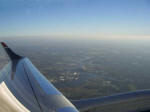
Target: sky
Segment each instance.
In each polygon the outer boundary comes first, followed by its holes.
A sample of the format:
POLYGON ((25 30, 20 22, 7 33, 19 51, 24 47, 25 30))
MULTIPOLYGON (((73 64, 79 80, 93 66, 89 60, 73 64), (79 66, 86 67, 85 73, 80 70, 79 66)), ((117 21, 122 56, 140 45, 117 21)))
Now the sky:
POLYGON ((44 36, 54 35, 63 36, 61 35, 82 36, 93 36, 97 37, 102 36, 118 36, 122 37, 131 36, 150 36, 150 0, 0 0, 0 37, 11 36, 39 36, 46 35, 44 36))

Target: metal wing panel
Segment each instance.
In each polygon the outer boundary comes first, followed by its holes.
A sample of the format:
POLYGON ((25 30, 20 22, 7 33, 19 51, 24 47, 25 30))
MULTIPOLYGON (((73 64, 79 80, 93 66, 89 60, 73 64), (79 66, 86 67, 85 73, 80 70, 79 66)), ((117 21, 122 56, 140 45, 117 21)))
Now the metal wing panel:
MULTIPOLYGON (((19 62, 17 66, 15 75, 14 79, 11 79, 11 72, 13 71, 9 71, 6 75, 5 79, 1 82, 0 87, 2 91, 0 92, 3 93, 8 94, 8 96, 6 96, 4 100, 8 100, 8 101, 4 101, 3 103, 5 102, 9 103, 10 100, 11 101, 13 102, 8 105, 7 104, 7 108, 0 104, 0 108, 7 112, 8 111, 12 112, 12 110, 15 110, 15 112, 20 112, 21 109, 22 111, 23 112, 29 111, 36 112, 34 111, 39 112, 40 112, 40 110, 38 106, 37 102, 35 98, 26 75, 24 70, 23 67, 22 60, 20 61, 19 62), (18 108, 18 109, 16 108, 17 106, 18 108), (9 97, 9 100, 8 99, 9 97)), ((0 97, 4 96, 1 94, 2 96, 0 96, 0 97)), ((8 72, 8 69, 7 70, 8 72)))
POLYGON ((24 67, 28 75, 29 79, 31 82, 32 88, 33 88, 36 95, 38 101, 41 107, 41 109, 45 112, 49 112, 47 111, 52 112, 78 112, 78 111, 61 93, 46 79, 34 66, 27 58, 25 59, 24 60, 24 67), (73 111, 68 111, 71 110, 73 111))
POLYGON ((33 111, 40 112, 40 110, 37 104, 37 102, 35 98, 34 97, 33 93, 26 75, 22 65, 22 61, 21 57, 12 52, 11 50, 6 44, 2 43, 1 42, 0 49, 0 111, 5 112, 24 112, 33 111), (15 77, 13 78, 12 79, 12 74, 14 75, 15 73, 15 77))

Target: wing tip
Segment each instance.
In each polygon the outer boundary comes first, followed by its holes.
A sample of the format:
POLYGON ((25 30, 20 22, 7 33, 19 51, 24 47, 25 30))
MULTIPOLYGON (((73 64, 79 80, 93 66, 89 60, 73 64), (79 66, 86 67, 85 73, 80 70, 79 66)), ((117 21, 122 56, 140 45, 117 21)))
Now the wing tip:
POLYGON ((23 58, 23 57, 17 54, 10 49, 5 42, 0 42, 0 43, 3 47, 10 58, 12 60, 18 60, 22 58, 23 58))
POLYGON ((0 42, 3 47, 6 48, 8 47, 6 43, 4 42, 0 42))

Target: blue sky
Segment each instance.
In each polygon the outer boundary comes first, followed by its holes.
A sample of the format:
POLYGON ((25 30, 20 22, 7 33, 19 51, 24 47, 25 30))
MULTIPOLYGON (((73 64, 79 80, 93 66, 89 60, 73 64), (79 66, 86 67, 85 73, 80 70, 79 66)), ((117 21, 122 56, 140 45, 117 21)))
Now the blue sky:
POLYGON ((139 35, 141 36, 146 35, 150 35, 150 0, 0 0, 0 36, 27 36, 56 35, 70 35, 91 36, 95 36, 116 35, 122 36, 131 35, 139 35))

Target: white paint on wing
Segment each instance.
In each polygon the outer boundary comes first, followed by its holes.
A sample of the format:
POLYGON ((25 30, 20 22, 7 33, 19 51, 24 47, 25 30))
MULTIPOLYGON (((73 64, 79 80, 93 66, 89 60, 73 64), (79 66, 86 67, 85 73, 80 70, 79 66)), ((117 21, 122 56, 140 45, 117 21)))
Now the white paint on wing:
POLYGON ((22 104, 21 104, 11 92, 8 88, 6 84, 4 83, 6 82, 2 82, 0 85, 0 111, 5 112, 31 112, 22 104))

